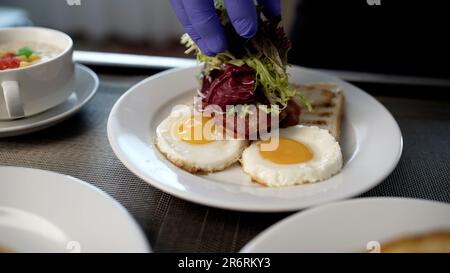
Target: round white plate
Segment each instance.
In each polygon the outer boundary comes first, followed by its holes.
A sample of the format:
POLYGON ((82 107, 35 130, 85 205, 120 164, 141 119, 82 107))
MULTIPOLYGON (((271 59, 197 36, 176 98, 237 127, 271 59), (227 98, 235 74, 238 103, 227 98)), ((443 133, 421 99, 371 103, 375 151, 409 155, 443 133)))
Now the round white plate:
POLYGON ((89 184, 71 177, 46 171, 14 167, 0 167, 0 249, 16 252, 144 252, 150 251, 146 238, 134 220, 120 204, 103 192, 89 184))
POLYGON ((135 174, 152 185, 166 192, 187 200, 210 206, 236 210, 269 212, 298 210, 307 207, 354 196, 366 191, 381 182, 394 168, 398 162, 402 151, 402 137, 398 125, 392 116, 380 103, 363 91, 350 84, 333 77, 312 70, 296 67, 290 69, 290 80, 294 83, 319 82, 334 82, 343 87, 346 99, 341 143, 345 162, 343 170, 337 175, 326 181, 314 184, 282 188, 267 188, 251 182, 250 178, 243 172, 238 164, 221 172, 207 175, 193 175, 178 168, 164 158, 154 145, 156 127, 171 111, 173 106, 191 101, 198 86, 197 77, 201 67, 193 67, 167 71, 149 78, 134 86, 119 99, 111 111, 108 123, 108 135, 110 143, 117 157, 135 174))
POLYGON ((382 250, 383 242, 399 239, 404 236, 413 235, 441 230, 450 230, 450 205, 431 201, 397 198, 361 198, 322 206, 297 213, 279 222, 259 235, 242 249, 241 252, 332 252, 375 252, 382 250))
POLYGON ((8 137, 26 134, 47 128, 63 121, 74 115, 76 113, 93 98, 98 88, 99 82, 97 75, 90 69, 84 65, 76 64, 75 69, 75 82, 73 87, 73 92, 69 98, 64 103, 37 115, 21 119, 9 121, 0 121, 0 137, 8 137))

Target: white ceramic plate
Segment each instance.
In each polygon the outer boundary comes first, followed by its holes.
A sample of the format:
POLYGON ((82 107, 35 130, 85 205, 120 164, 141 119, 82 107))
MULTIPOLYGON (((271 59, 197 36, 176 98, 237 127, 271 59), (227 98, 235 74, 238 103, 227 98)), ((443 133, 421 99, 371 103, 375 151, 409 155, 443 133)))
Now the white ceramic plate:
POLYGON ((354 196, 366 191, 381 182, 394 168, 398 162, 402 151, 402 137, 398 125, 391 115, 380 103, 363 91, 336 78, 312 70, 295 67, 289 70, 291 83, 319 82, 335 82, 344 88, 346 100, 342 136, 342 147, 345 163, 343 170, 337 175, 326 181, 314 184, 283 188, 266 188, 251 182, 249 177, 236 165, 224 171, 208 175, 193 175, 178 168, 164 158, 154 145, 156 127, 170 112, 173 106, 191 100, 198 85, 196 78, 201 67, 195 67, 167 71, 149 78, 134 86, 119 99, 111 111, 108 123, 108 135, 110 143, 115 153, 128 169, 155 187, 181 198, 206 205, 235 210, 268 212, 298 210, 307 207, 354 196))
POLYGON ((399 239, 403 236, 422 234, 439 230, 450 230, 450 205, 431 201, 397 198, 362 198, 327 205, 300 212, 281 221, 259 235, 240 251, 245 253, 252 252, 372 252, 382 250, 383 242, 399 239))
POLYGON ((47 128, 63 121, 74 115, 76 113, 93 98, 98 88, 99 82, 97 75, 90 69, 84 65, 76 64, 75 69, 75 81, 72 94, 64 103, 37 115, 17 120, 4 121, 0 121, 0 137, 7 137, 21 135, 38 131, 47 128))
POLYGON ((146 252, 150 250, 144 235, 134 220, 121 205, 103 192, 89 184, 71 177, 46 171, 14 167, 0 167, 0 251, 5 250, 16 252, 146 252))

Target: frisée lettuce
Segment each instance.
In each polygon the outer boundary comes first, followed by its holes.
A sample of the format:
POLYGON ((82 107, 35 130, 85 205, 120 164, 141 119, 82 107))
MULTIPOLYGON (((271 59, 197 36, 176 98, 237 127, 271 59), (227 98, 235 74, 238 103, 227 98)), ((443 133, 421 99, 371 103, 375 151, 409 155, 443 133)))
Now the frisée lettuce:
MULTIPOLYGON (((245 111, 247 105, 263 105, 268 115, 279 115, 282 128, 297 124, 299 120, 300 108, 299 102, 311 112, 312 107, 310 103, 301 92, 290 85, 287 72, 288 62, 288 52, 291 48, 291 44, 284 31, 280 17, 267 16, 262 6, 257 6, 258 22, 258 30, 255 36, 249 39, 244 38, 237 34, 232 25, 222 1, 216 1, 216 11, 224 27, 228 43, 228 50, 212 56, 205 55, 187 33, 181 37, 181 42, 187 47, 185 54, 195 53, 199 63, 204 64, 200 78, 201 82, 200 94, 203 106, 212 105, 217 105, 222 109, 222 113, 230 114, 225 107, 231 105, 244 105, 240 109, 245 111)), ((248 112, 243 114, 252 115, 252 111, 248 112)))

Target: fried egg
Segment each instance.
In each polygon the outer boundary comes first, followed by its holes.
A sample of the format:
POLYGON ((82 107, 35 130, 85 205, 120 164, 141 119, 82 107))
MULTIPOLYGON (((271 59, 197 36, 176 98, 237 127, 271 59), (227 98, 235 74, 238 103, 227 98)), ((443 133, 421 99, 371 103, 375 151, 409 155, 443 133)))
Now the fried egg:
POLYGON ((226 168, 239 160, 243 151, 248 145, 247 140, 229 139, 224 139, 222 134, 219 134, 214 122, 213 118, 202 115, 191 108, 186 107, 173 111, 157 128, 156 146, 166 157, 166 158, 177 166, 192 173, 203 172, 213 172, 222 170, 226 168))
POLYGON ((264 141, 259 141, 254 143, 244 150, 241 162, 244 172, 250 175, 255 182, 271 187, 277 187, 297 185, 307 183, 312 183, 325 180, 333 176, 341 170, 343 162, 340 146, 333 136, 326 130, 314 126, 312 127, 297 126, 279 130, 279 137, 264 141))

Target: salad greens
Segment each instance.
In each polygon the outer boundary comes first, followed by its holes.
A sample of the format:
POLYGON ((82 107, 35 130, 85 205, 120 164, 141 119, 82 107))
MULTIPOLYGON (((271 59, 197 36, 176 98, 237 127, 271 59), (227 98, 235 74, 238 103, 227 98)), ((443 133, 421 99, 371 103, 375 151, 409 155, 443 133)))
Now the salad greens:
MULTIPOLYGON (((286 69, 288 65, 287 58, 291 44, 284 32, 280 17, 267 17, 263 12, 262 6, 257 7, 259 28, 257 34, 252 39, 245 39, 239 36, 234 30, 226 11, 224 7, 223 1, 216 1, 216 10, 224 26, 229 43, 229 50, 223 52, 211 57, 206 55, 200 50, 192 39, 186 34, 182 35, 181 42, 187 47, 186 54, 193 52, 196 54, 198 62, 204 63, 204 68, 202 72, 202 76, 208 78, 215 71, 224 71, 228 65, 232 65, 240 67, 247 66, 251 68, 255 71, 256 78, 255 91, 263 92, 270 105, 278 105, 273 110, 279 113, 287 108, 290 100, 296 98, 311 111, 311 105, 301 92, 292 87, 289 83, 286 69)), ((260 104, 266 104, 268 103, 256 102, 260 104)), ((269 106, 268 111, 272 110, 269 106)))

